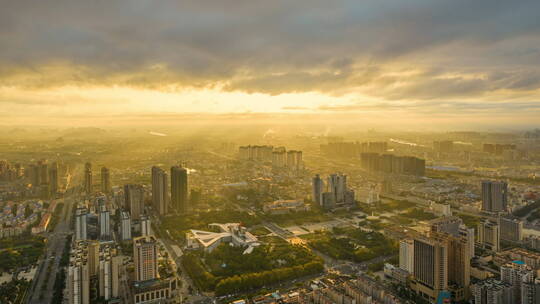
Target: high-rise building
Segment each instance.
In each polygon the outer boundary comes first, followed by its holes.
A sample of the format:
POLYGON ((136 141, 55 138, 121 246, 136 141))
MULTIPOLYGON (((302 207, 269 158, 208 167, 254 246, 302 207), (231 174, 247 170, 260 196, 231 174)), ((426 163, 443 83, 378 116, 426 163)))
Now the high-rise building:
POLYGON ((463 238, 467 239, 467 241, 469 249, 469 256, 471 260, 475 255, 475 229, 473 228, 469 228, 465 225, 461 225, 459 231, 459 235, 463 238))
POLYGON ((173 166, 171 169, 171 203, 176 212, 182 213, 186 213, 188 210, 188 178, 187 171, 185 168, 178 166, 173 166))
POLYGON ((510 216, 501 216, 499 218, 500 236, 501 240, 509 241, 514 242, 521 242, 523 239, 523 222, 521 219, 510 216))
POLYGON ((162 216, 168 213, 168 177, 164 170, 154 166, 152 169, 152 196, 153 208, 157 214, 162 216))
POLYGON ((53 163, 49 169, 49 187, 51 195, 54 196, 56 195, 59 189, 58 167, 58 162, 53 162, 53 163))
POLYGON ((84 174, 84 189, 87 194, 91 194, 93 191, 92 169, 92 164, 89 162, 88 161, 85 165, 84 174))
POLYGON ((102 167, 101 170, 101 192, 107 194, 111 193, 111 186, 110 175, 110 171, 108 168, 104 167, 102 167))
POLYGON ((440 232, 432 232, 430 236, 441 243, 446 245, 447 249, 447 259, 448 279, 449 287, 453 294, 453 297, 456 302, 465 300, 469 294, 470 276, 471 270, 470 265, 471 259, 469 247, 469 241, 466 237, 456 236, 448 233, 440 232))
POLYGON ((413 273, 414 269, 414 243, 412 239, 405 239, 400 241, 399 258, 399 268, 400 268, 409 272, 409 273, 413 273))
POLYGON ((283 149, 275 148, 277 149, 272 152, 272 166, 277 168, 281 168, 286 167, 287 163, 287 154, 284 148, 283 149))
POLYGON ((43 159, 43 160, 38 161, 38 170, 40 178, 40 183, 41 185, 45 185, 49 183, 49 179, 48 164, 47 160, 43 159))
POLYGON ((508 186, 506 182, 500 181, 482 181, 482 210, 490 212, 497 212, 506 211, 507 209, 508 186))
POLYGON ((463 225, 463 221, 459 217, 455 216, 447 216, 441 217, 430 221, 431 231, 434 232, 442 232, 450 234, 454 236, 458 236, 459 232, 460 226, 463 225))
POLYGON ((27 177, 32 185, 32 187, 35 187, 40 185, 41 183, 41 181, 39 173, 39 168, 38 166, 34 164, 30 164, 26 170, 25 171, 25 177, 27 177))
POLYGON ((447 140, 445 141, 434 141, 433 146, 435 151, 439 152, 448 153, 453 152, 453 141, 447 140))
POLYGON ((87 221, 88 211, 84 208, 79 208, 76 210, 75 225, 75 239, 78 240, 84 240, 88 239, 87 234, 87 221))
POLYGON ((512 287, 510 284, 493 279, 487 279, 474 284, 472 288, 474 301, 475 304, 506 304, 513 303, 513 294, 512 287))
POLYGON ((135 281, 144 281, 153 279, 157 278, 158 273, 157 252, 157 248, 156 239, 152 236, 143 236, 143 237, 134 238, 133 245, 134 252, 133 256, 135 267, 135 281))
POLYGON ((328 189, 335 197, 335 201, 337 202, 344 201, 345 196, 345 192, 347 188, 347 177, 346 175, 336 174, 332 174, 328 177, 327 184, 328 189))
POLYGON ((103 239, 108 239, 111 237, 110 228, 110 212, 104 208, 103 207, 99 214, 98 220, 99 224, 99 228, 100 238, 103 239))
POLYGON ((501 275, 501 282, 507 283, 511 285, 513 290, 513 299, 512 303, 521 303, 522 293, 522 286, 525 284, 529 284, 534 282, 534 273, 531 267, 527 266, 524 262, 518 260, 516 261, 510 262, 500 267, 501 275))
POLYGON ((89 275, 91 278, 97 276, 98 274, 99 263, 100 257, 100 245, 99 241, 93 240, 87 240, 89 241, 80 242, 79 244, 86 247, 84 248, 87 252, 86 258, 88 266, 89 275))
POLYGON ((493 251, 498 252, 500 249, 500 230, 499 225, 495 222, 487 219, 482 221, 478 224, 477 229, 478 234, 477 237, 478 243, 484 248, 493 251))
POLYGON ((399 156, 388 154, 381 154, 369 152, 360 153, 360 163, 362 168, 367 171, 376 173, 376 172, 397 174, 406 175, 422 176, 425 175, 425 161, 426 160, 411 156, 399 156))
POLYGON ((125 211, 121 213, 121 223, 120 228, 121 240, 125 241, 131 239, 131 219, 129 213, 125 211))
POLYGON ((98 281, 99 285, 99 294, 104 300, 108 300, 120 297, 119 290, 119 278, 120 266, 122 262, 122 258, 119 256, 111 256, 111 254, 105 251, 102 258, 99 263, 99 277, 98 281))
POLYGON ((322 206, 322 195, 324 187, 324 183, 322 179, 320 177, 318 173, 312 180, 312 196, 313 200, 317 205, 322 206))
POLYGON ((93 254, 89 255, 90 245, 93 242, 81 241, 75 241, 72 248, 68 270, 67 283, 67 290, 68 302, 71 304, 90 304, 90 281, 92 276, 96 274, 90 269, 95 266, 89 264, 93 262, 99 261, 99 259, 92 259, 93 254))
POLYGON ((327 186, 328 191, 322 194, 322 204, 323 208, 328 209, 334 208, 338 205, 347 206, 352 206, 355 202, 354 191, 347 188, 347 176, 340 174, 333 174, 328 177, 327 186))
POLYGON ((144 236, 148 236, 152 235, 151 224, 150 218, 147 216, 142 216, 141 219, 140 223, 141 225, 141 235, 144 236))
POLYGON ((143 213, 144 215, 144 190, 142 185, 134 184, 128 184, 124 186, 125 206, 127 210, 129 210, 132 220, 138 220, 143 213))
POLYGON ((433 303, 438 297, 440 292, 448 290, 448 248, 447 244, 436 239, 420 236, 414 237, 414 259, 413 274, 415 282, 415 291, 424 297, 429 301, 433 303))
POLYGON ((90 304, 90 279, 88 269, 88 265, 83 261, 79 261, 74 264, 69 266, 68 271, 68 294, 69 304, 90 304))
POLYGON ((536 278, 533 282, 523 282, 521 286, 521 303, 532 304, 540 304, 540 279, 536 278))

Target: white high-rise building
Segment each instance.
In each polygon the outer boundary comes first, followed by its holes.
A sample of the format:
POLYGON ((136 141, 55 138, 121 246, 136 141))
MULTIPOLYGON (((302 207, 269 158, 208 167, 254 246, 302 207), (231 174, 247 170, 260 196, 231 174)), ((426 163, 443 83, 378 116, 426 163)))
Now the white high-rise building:
POLYGON ((404 270, 409 271, 407 272, 412 273, 414 269, 414 244, 413 240, 410 239, 400 240, 399 261, 399 267, 404 270))
POLYGON ((126 240, 130 240, 131 238, 131 219, 129 213, 124 211, 121 215, 121 224, 120 228, 121 236, 121 240, 125 241, 126 240))
POLYGON ((141 219, 140 223, 141 225, 141 235, 144 236, 148 236, 152 235, 151 226, 151 222, 149 217, 147 216, 142 216, 141 219))
POLYGON ((120 266, 122 262, 122 258, 118 256, 111 257, 110 255, 105 255, 99 263, 99 292, 100 296, 107 300, 119 297, 119 278, 120 266))
POLYGON ((76 210, 75 229, 75 239, 78 240, 84 240, 88 239, 87 236, 87 221, 88 213, 86 209, 84 208, 79 208, 76 210))
POLYGON ((68 271, 68 294, 69 304, 90 304, 90 278, 89 274, 88 265, 84 261, 80 261, 73 265, 69 266, 68 271))

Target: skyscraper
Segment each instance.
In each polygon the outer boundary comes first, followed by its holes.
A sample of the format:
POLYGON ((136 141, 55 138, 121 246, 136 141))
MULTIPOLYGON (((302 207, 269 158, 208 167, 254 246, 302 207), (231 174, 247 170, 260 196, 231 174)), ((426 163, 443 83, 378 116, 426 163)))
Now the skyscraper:
POLYGON ((313 201, 318 205, 322 206, 322 194, 324 190, 324 184, 322 179, 320 177, 318 173, 312 180, 312 193, 313 201))
POLYGON ((84 189, 87 194, 91 194, 93 191, 92 171, 92 164, 89 162, 88 161, 85 165, 84 176, 84 189))
POLYGON ((102 167, 101 170, 101 192, 108 194, 111 192, 111 188, 110 173, 109 169, 105 167, 102 167))
POLYGON ((87 238, 87 210, 84 208, 79 208, 76 210, 75 231, 75 239, 78 240, 86 240, 87 238))
POLYGON ((508 197, 507 188, 507 183, 502 181, 482 181, 482 211, 496 212, 507 211, 507 195, 508 197))
POLYGON ((188 210, 187 201, 188 203, 188 179, 187 170, 179 166, 172 166, 171 169, 171 203, 174 209, 178 212, 182 213, 186 213, 188 210))
POLYGON ((152 197, 153 207, 156 213, 160 215, 165 215, 168 211, 168 177, 164 170, 154 166, 152 169, 152 197))
POLYGON ((421 236, 414 237, 414 260, 413 273, 416 283, 416 292, 425 297, 431 302, 435 301, 441 291, 446 291, 448 287, 448 266, 447 262, 448 256, 448 249, 446 243, 440 241, 435 239, 421 236))
POLYGON ((125 206, 130 212, 131 218, 132 220, 136 220, 140 219, 140 217, 144 212, 144 190, 142 186, 137 184, 128 184, 124 186, 125 206))
POLYGON ((135 265, 135 281, 144 281, 154 279, 156 278, 158 273, 157 262, 157 250, 156 241, 153 236, 145 236, 134 239, 133 243, 133 247, 134 251, 133 257, 135 265))

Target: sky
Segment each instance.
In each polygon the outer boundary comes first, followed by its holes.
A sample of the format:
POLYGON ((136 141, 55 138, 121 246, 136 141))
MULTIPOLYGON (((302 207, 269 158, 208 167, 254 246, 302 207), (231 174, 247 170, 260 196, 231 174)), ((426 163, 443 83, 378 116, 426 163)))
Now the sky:
POLYGON ((140 115, 204 114, 224 117, 271 114, 304 117, 328 117, 353 121, 453 125, 471 125, 538 126, 540 118, 540 1, 456 0, 449 1, 417 0, 305 0, 273 1, 135 0, 95 1, 79 0, 19 1, 0 0, 0 119, 4 124, 77 117, 140 115))

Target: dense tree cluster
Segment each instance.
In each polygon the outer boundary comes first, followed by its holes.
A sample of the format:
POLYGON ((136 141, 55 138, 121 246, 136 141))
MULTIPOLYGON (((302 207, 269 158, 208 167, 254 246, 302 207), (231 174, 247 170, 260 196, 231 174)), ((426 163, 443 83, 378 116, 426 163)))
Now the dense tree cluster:
POLYGON ((0 242, 0 271, 9 271, 18 267, 22 267, 34 264, 42 253, 45 244, 42 237, 31 237, 4 239, 0 242))
POLYGON ((228 244, 222 244, 210 253, 200 253, 192 252, 183 256, 183 266, 198 287, 204 290, 215 290, 217 294, 224 294, 260 288, 283 281, 317 273, 323 270, 323 264, 321 259, 313 254, 309 249, 301 246, 293 246, 282 240, 277 241, 255 248, 251 254, 242 254, 245 248, 228 246, 228 244))
POLYGON ((21 302, 23 296, 27 288, 29 287, 30 283, 24 279, 22 280, 13 280, 9 282, 2 283, 0 286, 0 303, 7 304, 13 303, 17 303, 21 302))
POLYGON ((363 262, 368 261, 377 257, 395 254, 398 249, 396 243, 390 239, 386 238, 383 234, 376 232, 364 232, 358 229, 343 231, 335 231, 342 236, 336 237, 329 233, 321 233, 314 236, 309 240, 309 245, 315 249, 335 259, 350 260, 357 262, 363 262))

